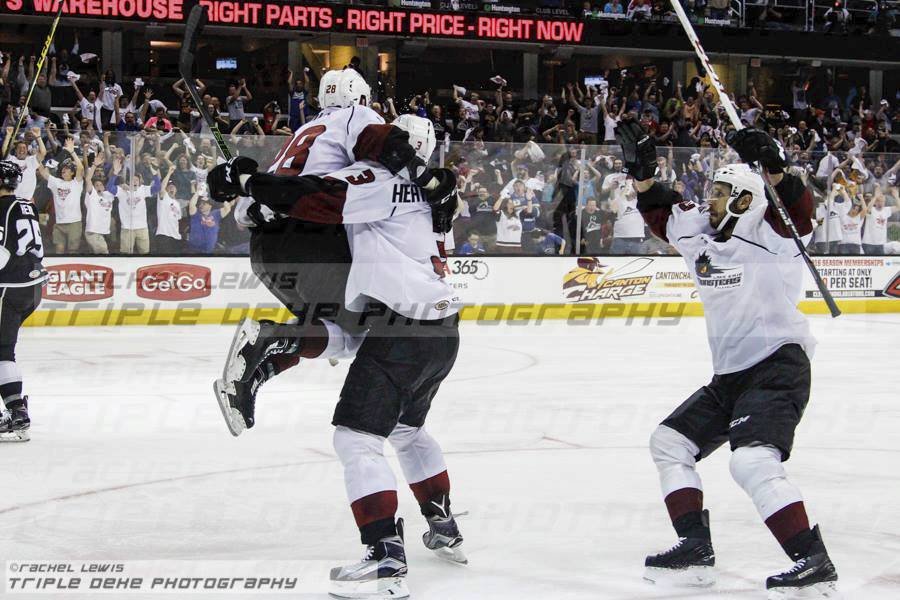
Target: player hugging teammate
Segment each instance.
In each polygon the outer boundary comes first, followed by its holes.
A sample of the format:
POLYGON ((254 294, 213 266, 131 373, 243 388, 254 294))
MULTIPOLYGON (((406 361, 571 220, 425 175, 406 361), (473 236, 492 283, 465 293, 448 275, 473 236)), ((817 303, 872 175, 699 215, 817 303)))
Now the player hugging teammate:
POLYGON ((654 143, 637 122, 629 121, 617 126, 616 136, 623 149, 626 169, 635 180, 639 210, 655 235, 672 244, 686 261, 703 303, 714 370, 712 381, 698 390, 661 423, 650 438, 650 451, 658 470, 665 503, 679 540, 669 551, 647 557, 645 578, 653 582, 671 580, 688 585, 713 585, 715 560, 708 511, 704 510, 702 486, 695 464, 728 441, 732 451, 730 470, 734 479, 751 498, 763 520, 794 564, 790 570, 766 579, 769 598, 836 597, 837 574, 825 548, 817 526, 811 530, 801 493, 788 479, 782 463, 790 457, 795 430, 808 403, 810 388, 810 361, 815 342, 799 309, 805 265, 789 232, 766 200, 763 179, 747 166, 756 163, 766 171, 806 245, 812 234, 813 197, 798 178, 785 172, 786 162, 782 148, 764 132, 750 128, 729 134, 728 142, 746 164, 727 165, 715 171, 710 198, 704 206, 689 202, 667 187, 652 180, 657 161, 654 143))
POLYGON ((449 170, 424 168, 437 144, 431 122, 406 114, 391 126, 375 121, 371 110, 358 103, 367 101, 368 87, 354 71, 328 73, 321 83, 325 112, 299 130, 268 173, 258 173, 255 161, 237 157, 209 172, 210 196, 224 202, 236 197, 253 198, 246 210, 259 222, 255 242, 259 254, 277 257, 279 264, 255 262, 267 284, 291 282, 274 293, 296 313, 301 322, 286 324, 244 322, 237 332, 223 377, 215 386, 233 434, 253 424, 253 398, 260 383, 302 358, 330 358, 355 355, 334 413, 334 448, 344 468, 347 493, 366 553, 361 562, 331 570, 332 595, 351 598, 400 598, 408 596, 402 519, 397 519, 397 483, 384 455, 385 440, 394 447, 406 479, 429 526, 422 542, 439 556, 460 564, 467 561, 460 547, 463 541, 450 508, 450 481, 440 447, 424 428, 431 402, 454 363, 458 349, 457 300, 444 278, 447 273, 443 244, 458 202, 455 178, 449 170), (308 314, 323 299, 312 272, 328 277, 329 301, 338 304, 336 315, 308 314), (292 265, 274 250, 285 245, 297 263, 292 265), (290 147, 303 147, 309 135, 315 136, 301 152, 291 155, 290 147))
POLYGON ((16 197, 14 193, 22 178, 22 172, 18 165, 10 161, 0 161, 0 391, 5 409, 0 416, 0 441, 28 441, 30 422, 27 408, 27 397, 23 395, 22 374, 16 362, 15 353, 19 330, 22 324, 40 304, 42 285, 49 275, 42 265, 43 248, 36 208, 29 201, 16 197))

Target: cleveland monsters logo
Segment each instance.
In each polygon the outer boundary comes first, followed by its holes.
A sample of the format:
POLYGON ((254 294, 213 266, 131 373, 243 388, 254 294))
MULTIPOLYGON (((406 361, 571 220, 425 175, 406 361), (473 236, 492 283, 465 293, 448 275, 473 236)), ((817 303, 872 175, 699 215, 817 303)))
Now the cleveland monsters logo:
POLYGON ((741 287, 743 279, 743 267, 739 266, 735 267, 720 267, 713 264, 709 256, 704 252, 698 256, 695 262, 695 270, 698 287, 702 287, 718 289, 725 289, 741 287))

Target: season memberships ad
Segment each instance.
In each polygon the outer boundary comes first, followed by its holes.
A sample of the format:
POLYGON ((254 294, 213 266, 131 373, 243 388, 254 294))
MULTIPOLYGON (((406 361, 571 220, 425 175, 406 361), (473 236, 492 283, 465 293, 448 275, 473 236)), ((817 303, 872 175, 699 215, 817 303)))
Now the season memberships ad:
MULTIPOLYGON (((274 0, 256 2, 239 0, 202 0, 201 4, 208 8, 209 24, 253 27, 294 29, 342 33, 422 36, 579 44, 584 38, 584 23, 579 21, 536 17, 502 16, 430 11, 412 11, 400 9, 360 8, 323 5, 274 0)), ((69 17, 184 23, 187 11, 183 0, 63 0, 63 15, 69 17)), ((0 0, 1 12, 25 15, 53 15, 56 11, 56 0, 0 0)))
MULTIPOLYGON (((900 298, 900 260, 890 257, 846 256, 844 257, 817 257, 813 260, 828 289, 835 298, 900 298)), ((816 289, 807 289, 806 298, 817 298, 821 295, 816 289)))

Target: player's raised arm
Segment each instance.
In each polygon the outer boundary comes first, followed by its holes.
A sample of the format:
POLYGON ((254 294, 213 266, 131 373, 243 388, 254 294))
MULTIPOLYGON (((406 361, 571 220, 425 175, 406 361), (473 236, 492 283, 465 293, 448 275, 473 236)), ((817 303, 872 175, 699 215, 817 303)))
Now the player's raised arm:
POLYGON ((616 128, 616 139, 622 147, 625 171, 634 178, 634 186, 638 194, 638 209, 654 235, 665 241, 669 241, 667 235, 667 228, 673 205, 683 202, 682 196, 663 184, 654 182, 653 177, 657 165, 655 144, 652 138, 637 121, 629 120, 620 123, 616 128))
MULTIPOLYGON (((771 182, 785 206, 800 235, 804 236, 812 233, 812 219, 814 211, 813 196, 799 177, 786 172, 787 162, 783 148, 770 136, 765 132, 754 128, 748 128, 728 134, 727 142, 738 154, 744 163, 758 163, 767 170, 771 182)), ((791 234, 770 203, 766 211, 765 220, 779 236, 790 239, 791 234)))

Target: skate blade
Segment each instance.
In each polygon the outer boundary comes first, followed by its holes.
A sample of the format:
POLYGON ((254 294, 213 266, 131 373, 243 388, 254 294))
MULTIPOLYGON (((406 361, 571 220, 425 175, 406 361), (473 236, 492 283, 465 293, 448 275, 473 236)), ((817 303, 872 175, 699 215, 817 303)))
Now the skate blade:
POLYGON ((332 580, 329 595, 335 598, 356 599, 391 599, 408 598, 410 594, 404 577, 394 577, 392 578, 382 578, 374 580, 354 581, 345 582, 332 580))
POLYGON ((246 369, 246 364, 240 352, 247 344, 253 344, 257 341, 260 329, 259 323, 249 318, 243 318, 240 323, 237 330, 234 335, 223 371, 223 379, 226 381, 242 381, 244 377, 246 369))
POLYGON ((30 433, 28 429, 24 429, 22 430, 0 432, 0 443, 17 443, 30 441, 30 433))
POLYGON ((827 598, 831 600, 841 600, 843 597, 838 590, 835 582, 822 582, 801 588, 772 588, 768 590, 768 600, 801 600, 827 598))
POLYGON ((441 559, 455 564, 464 565, 468 565, 468 560, 466 556, 459 546, 455 547, 456 548, 446 547, 437 548, 432 550, 435 555, 441 559))
POLYGON ((247 429, 245 421, 239 411, 233 408, 230 404, 227 392, 227 384, 222 379, 214 381, 214 390, 219 406, 228 428, 231 434, 236 437, 240 435, 243 431, 247 429))
POLYGON ((683 569, 669 569, 654 567, 647 567, 644 572, 643 579, 651 583, 676 587, 709 587, 715 584, 716 580, 715 567, 691 567, 683 569))

